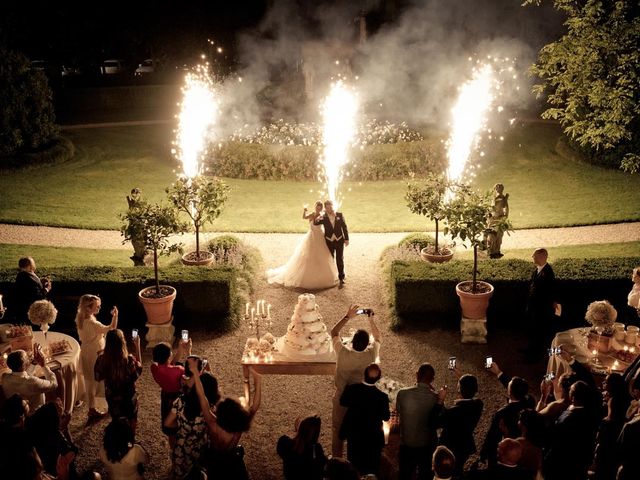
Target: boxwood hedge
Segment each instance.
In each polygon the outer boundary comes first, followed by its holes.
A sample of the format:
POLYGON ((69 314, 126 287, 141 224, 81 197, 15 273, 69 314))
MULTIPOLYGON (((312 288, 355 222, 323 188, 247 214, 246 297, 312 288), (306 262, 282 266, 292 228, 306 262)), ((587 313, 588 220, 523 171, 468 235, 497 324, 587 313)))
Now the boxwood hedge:
MULTIPOLYGON (((390 276, 388 280, 389 296, 394 312, 393 328, 397 328, 407 324, 426 327, 448 325, 458 327, 461 314, 458 298, 455 292, 455 284, 471 277, 472 261, 454 261, 444 264, 433 264, 417 261, 397 261, 392 262, 388 271, 390 276)), ((567 328, 584 324, 584 314, 589 303, 596 300, 607 299, 617 308, 620 321, 627 322, 638 321, 635 311, 626 305, 628 293, 632 285, 630 278, 632 269, 640 264, 640 257, 621 257, 588 259, 564 258, 552 263, 557 281, 557 297, 562 306, 562 316, 558 328, 567 328)), ((530 278, 533 268, 530 262, 515 259, 511 260, 482 261, 479 266, 479 278, 494 284, 495 290, 487 315, 490 326, 521 328, 525 320, 525 306, 530 278)))
MULTIPOLYGON (((49 271, 38 271, 40 275, 50 274, 54 287, 48 297, 59 309, 58 318, 52 329, 58 331, 75 332, 74 320, 78 297, 86 293, 98 294, 102 299, 103 307, 101 314, 102 320, 108 321, 108 313, 112 305, 117 305, 120 312, 119 326, 123 328, 142 328, 146 322, 144 310, 138 299, 138 291, 152 284, 153 270, 149 267, 66 267, 49 271)), ((243 298, 238 286, 238 273, 236 269, 228 266, 204 267, 188 267, 180 265, 162 268, 161 273, 161 283, 170 285, 176 288, 177 294, 173 309, 175 328, 201 327, 208 330, 225 331, 238 327, 240 308, 243 298)), ((4 293, 3 300, 8 308, 7 317, 11 319, 12 299, 16 273, 16 269, 2 269, 0 273, 0 292, 4 293)))

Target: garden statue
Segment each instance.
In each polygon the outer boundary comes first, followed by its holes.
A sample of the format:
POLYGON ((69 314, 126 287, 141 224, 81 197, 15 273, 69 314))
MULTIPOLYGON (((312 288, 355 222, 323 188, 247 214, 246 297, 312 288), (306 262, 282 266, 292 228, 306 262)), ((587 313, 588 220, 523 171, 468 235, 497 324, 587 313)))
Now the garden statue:
MULTIPOLYGON (((145 259, 149 252, 146 248, 146 244, 143 231, 134 232, 135 229, 132 225, 131 230, 131 242, 134 249, 134 254, 130 258, 133 262, 135 266, 142 266, 146 265, 145 259)), ((131 212, 141 207, 145 203, 142 199, 140 190, 137 188, 132 188, 130 196, 126 196, 128 204, 130 213, 131 212)))
POLYGON ((504 194, 504 185, 498 182, 494 187, 494 193, 495 191, 493 210, 492 214, 488 221, 488 230, 486 238, 486 246, 490 258, 500 258, 504 255, 500 252, 504 231, 502 224, 507 220, 509 213, 509 209, 508 200, 509 194, 504 194))

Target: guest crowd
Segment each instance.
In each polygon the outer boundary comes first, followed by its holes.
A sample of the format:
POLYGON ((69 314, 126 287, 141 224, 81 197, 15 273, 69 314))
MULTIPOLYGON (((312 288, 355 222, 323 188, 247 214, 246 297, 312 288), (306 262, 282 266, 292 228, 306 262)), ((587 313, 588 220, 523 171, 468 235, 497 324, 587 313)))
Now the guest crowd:
MULTIPOLYGON (((505 404, 495 411, 486 413, 476 377, 451 367, 458 379, 455 396, 446 386, 435 388, 436 371, 430 363, 422 363, 415 372, 415 386, 399 389, 393 406, 387 394, 376 386, 382 375, 379 359, 382 337, 372 311, 368 311, 369 330, 360 329, 346 342, 341 336, 342 329, 362 311, 354 304, 330 331, 337 358, 331 429, 331 457, 326 455, 319 441, 322 428, 320 417, 313 413, 296 419, 292 436, 282 434, 274 448, 282 459, 282 477, 291 480, 382 478, 387 471, 383 455, 386 425, 399 435, 398 463, 400 479, 575 480, 640 480, 640 358, 622 374, 610 373, 599 386, 590 371, 562 346, 558 354, 571 369, 556 378, 545 376, 536 390, 523 377, 506 374, 494 361, 487 368, 505 388, 505 404), (491 418, 483 443, 476 445, 474 432, 483 414, 491 418)), ((192 342, 180 340, 174 352, 173 346, 162 342, 153 348, 150 371, 159 388, 161 424, 156 428, 166 436, 171 450, 172 479, 249 479, 241 443, 242 434, 249 431, 262 401, 261 375, 251 369, 254 391, 249 399, 223 396, 218 381, 205 359, 191 354, 192 342)), ((108 326, 96 319, 101 307, 100 297, 84 294, 79 301, 76 318, 88 410, 87 425, 107 420, 99 457, 109 478, 117 480, 142 479, 150 456, 136 440, 138 401, 136 383, 143 371, 139 336, 132 339, 134 351, 130 353, 123 332, 118 327, 118 309, 113 306, 108 326), (96 400, 103 388, 109 411, 99 411, 96 400)), ((5 401, 0 411, 0 477, 15 480, 101 478, 97 471, 78 472, 75 459, 82 446, 75 443, 68 429, 70 415, 59 400, 47 402, 46 395, 57 388, 56 377, 47 366, 41 347, 36 344, 32 352, 12 351, 6 359, 10 371, 2 379, 5 401), (30 363, 39 365, 40 375, 33 374, 30 363)), ((549 282, 554 274, 546 263, 546 251, 535 251, 534 261, 538 267, 531 280, 549 282)), ((23 262, 37 297, 46 296, 48 289, 35 283, 35 261, 23 262)), ((530 314, 542 321, 553 312, 530 298, 530 314)), ((537 354, 546 337, 533 337, 526 353, 528 359, 537 354)), ((546 283, 530 294, 554 302, 546 283)))

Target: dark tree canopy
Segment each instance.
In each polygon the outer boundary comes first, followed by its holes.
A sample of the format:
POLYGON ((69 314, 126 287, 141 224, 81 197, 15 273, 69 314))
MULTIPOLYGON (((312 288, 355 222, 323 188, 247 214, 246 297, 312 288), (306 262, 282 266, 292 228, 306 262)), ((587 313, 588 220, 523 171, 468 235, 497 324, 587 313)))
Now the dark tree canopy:
POLYGON ((39 149, 49 143, 57 131, 52 100, 52 94, 45 76, 42 72, 31 70, 29 61, 22 54, 0 47, 0 96, 0 156, 8 156, 19 152, 39 149))
MULTIPOLYGON (((636 0, 554 0, 555 7, 566 15, 566 33, 558 40, 540 49, 538 61, 531 69, 532 73, 542 79, 544 83, 534 86, 534 92, 539 96, 546 96, 550 107, 542 113, 543 118, 557 119, 570 139, 594 155, 614 157, 616 164, 638 161, 638 150, 640 142, 640 2, 636 0)), ((542 0, 527 0, 524 4, 539 4, 542 0)))

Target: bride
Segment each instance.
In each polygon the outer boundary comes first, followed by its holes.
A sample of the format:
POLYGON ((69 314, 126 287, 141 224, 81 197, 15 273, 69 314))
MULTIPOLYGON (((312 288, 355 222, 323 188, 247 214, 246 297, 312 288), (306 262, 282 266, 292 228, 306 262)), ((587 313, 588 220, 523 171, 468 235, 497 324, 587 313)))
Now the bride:
POLYGON ((314 225, 314 221, 322 215, 323 204, 319 200, 315 205, 314 212, 309 213, 305 206, 302 218, 309 221, 309 230, 300 241, 286 264, 267 271, 267 279, 269 284, 279 284, 287 287, 309 289, 309 290, 329 288, 335 286, 338 281, 338 273, 336 264, 326 244, 322 225, 314 225))

